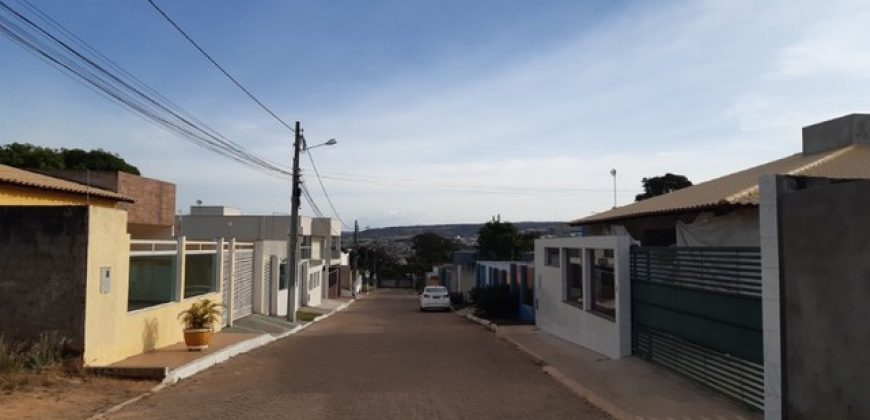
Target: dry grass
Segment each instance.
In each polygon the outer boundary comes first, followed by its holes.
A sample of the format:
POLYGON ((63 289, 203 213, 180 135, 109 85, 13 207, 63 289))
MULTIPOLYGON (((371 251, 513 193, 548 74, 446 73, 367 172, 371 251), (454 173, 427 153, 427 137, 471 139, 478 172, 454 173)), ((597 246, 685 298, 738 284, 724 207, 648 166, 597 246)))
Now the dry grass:
POLYGON ((73 359, 64 359, 64 350, 67 340, 58 334, 45 333, 40 335, 37 340, 30 342, 11 342, 0 335, 0 392, 10 393, 17 390, 26 389, 32 386, 51 386, 58 377, 72 373, 80 374, 82 370, 80 363, 73 359))

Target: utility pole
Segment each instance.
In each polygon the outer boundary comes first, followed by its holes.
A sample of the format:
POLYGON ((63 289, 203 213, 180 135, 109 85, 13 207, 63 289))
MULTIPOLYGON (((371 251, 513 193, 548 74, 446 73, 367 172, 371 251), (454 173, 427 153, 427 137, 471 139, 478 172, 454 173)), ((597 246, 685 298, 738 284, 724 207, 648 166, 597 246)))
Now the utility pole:
MULTIPOLYGON (((358 270, 359 251, 358 244, 358 234, 359 230, 358 221, 355 220, 354 223, 353 244, 352 277, 351 282, 353 287, 359 275, 358 270)), ((363 291, 368 291, 367 281, 363 283, 361 287, 363 291)))
POLYGON ((613 179, 613 199, 614 201, 613 208, 617 208, 617 196, 616 177, 617 173, 616 169, 611 169, 610 174, 612 175, 613 179))
POLYGON ((290 230, 288 241, 287 257, 287 268, 285 272, 288 277, 284 283, 288 285, 287 320, 294 323, 296 322, 297 273, 298 269, 299 243, 298 244, 299 232, 299 217, 300 197, 301 193, 300 188, 300 181, 299 156, 302 143, 302 131, 299 120, 295 122, 295 128, 294 151, 293 155, 290 230))

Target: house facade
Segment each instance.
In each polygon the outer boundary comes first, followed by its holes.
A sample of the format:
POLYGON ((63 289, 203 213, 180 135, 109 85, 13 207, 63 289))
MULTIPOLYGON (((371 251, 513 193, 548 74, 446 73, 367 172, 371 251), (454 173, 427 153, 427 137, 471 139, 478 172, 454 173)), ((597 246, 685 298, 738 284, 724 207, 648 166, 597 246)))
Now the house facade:
POLYGON ((614 280, 615 297, 628 307, 628 323, 622 324, 618 336, 631 338, 627 353, 624 340, 620 343, 621 355, 630 354, 668 368, 717 392, 763 411, 767 418, 780 418, 782 405, 778 323, 780 310, 778 296, 779 278, 771 272, 778 266, 777 235, 763 231, 763 221, 776 215, 775 206, 762 205, 762 180, 777 175, 801 177, 831 177, 849 180, 870 179, 870 115, 852 114, 803 128, 802 152, 781 159, 652 198, 575 220, 570 224, 581 227, 586 237, 560 240, 538 240, 536 245, 538 324, 557 335, 613 357, 614 346, 595 347, 602 324, 597 318, 592 324, 578 318, 590 305, 589 298, 597 299, 595 286, 585 279, 599 281, 590 271, 601 258, 589 254, 584 241, 627 241, 628 252, 613 252, 613 267, 628 267, 628 277, 614 280), (574 284, 582 287, 574 312, 561 312, 572 293, 571 272, 584 272, 574 284), (577 262, 575 268, 555 267, 555 263, 572 265, 572 259, 577 262), (564 259, 571 241, 577 249, 564 259))
POLYGON ((182 327, 176 316, 196 299, 205 297, 221 302, 218 264, 206 266, 201 255, 218 253, 218 244, 188 244, 182 239, 147 240, 131 238, 128 214, 136 205, 135 198, 115 192, 23 170, 0 165, 0 251, 0 266, 4 267, 0 297, 0 316, 18 321, 0 325, 0 333, 13 339, 30 340, 42 333, 57 333, 70 340, 70 350, 80 353, 86 366, 104 366, 142 352, 173 344, 182 339, 182 327), (207 287, 190 288, 199 282, 207 287))
MULTIPOLYGON (((198 240, 211 240, 222 237, 232 237, 242 241, 253 242, 254 246, 250 259, 251 276, 250 285, 240 288, 234 302, 251 302, 250 309, 242 308, 233 317, 238 317, 251 313, 259 313, 283 316, 287 314, 287 304, 290 294, 284 276, 291 216, 277 215, 243 215, 239 210, 222 206, 191 206, 190 214, 177 217, 177 230, 185 237, 198 240)), ((349 275, 346 256, 342 259, 340 221, 330 218, 315 218, 299 216, 301 237, 297 289, 295 294, 296 306, 318 306, 324 299, 339 297, 343 263, 345 275, 349 275)))

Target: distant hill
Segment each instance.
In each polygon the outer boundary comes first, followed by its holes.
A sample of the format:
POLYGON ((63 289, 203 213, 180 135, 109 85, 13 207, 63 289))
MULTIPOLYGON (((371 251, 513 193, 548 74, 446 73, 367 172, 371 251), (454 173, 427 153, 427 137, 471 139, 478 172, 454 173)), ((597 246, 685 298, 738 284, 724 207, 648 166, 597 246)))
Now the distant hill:
MULTIPOLYGON (((360 231, 359 236, 360 240, 394 239, 410 238, 418 234, 430 232, 446 238, 466 237, 475 236, 484 223, 477 224, 452 224, 430 225, 403 226, 376 228, 360 231)), ((545 235, 552 235, 563 236, 578 229, 574 227, 568 226, 566 222, 512 222, 519 231, 538 231, 545 235)), ((352 232, 343 232, 342 235, 346 238, 352 237, 352 232)))

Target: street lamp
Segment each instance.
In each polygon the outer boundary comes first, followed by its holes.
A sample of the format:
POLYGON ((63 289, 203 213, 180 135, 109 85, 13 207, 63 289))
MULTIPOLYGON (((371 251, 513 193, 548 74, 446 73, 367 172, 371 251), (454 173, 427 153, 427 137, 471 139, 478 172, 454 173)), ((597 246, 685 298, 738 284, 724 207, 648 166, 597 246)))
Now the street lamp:
POLYGON ((610 172, 613 178, 613 208, 617 208, 617 198, 616 177, 617 173, 616 169, 611 169, 610 172))
POLYGON ((308 147, 305 141, 301 125, 297 120, 294 131, 295 135, 293 150, 292 183, 290 229, 288 241, 287 260, 287 268, 285 272, 287 276, 288 293, 287 306, 287 320, 290 322, 296 322, 296 294, 298 286, 296 280, 298 268, 298 259, 299 243, 298 239, 299 231, 299 213, 301 189, 300 184, 299 153, 310 149, 323 146, 331 146, 338 142, 333 138, 323 143, 314 146, 308 147))
POLYGON ((323 143, 316 145, 308 147, 306 144, 302 151, 307 151, 314 148, 325 146, 331 146, 337 144, 337 140, 333 138, 332 138, 327 141, 323 143))

